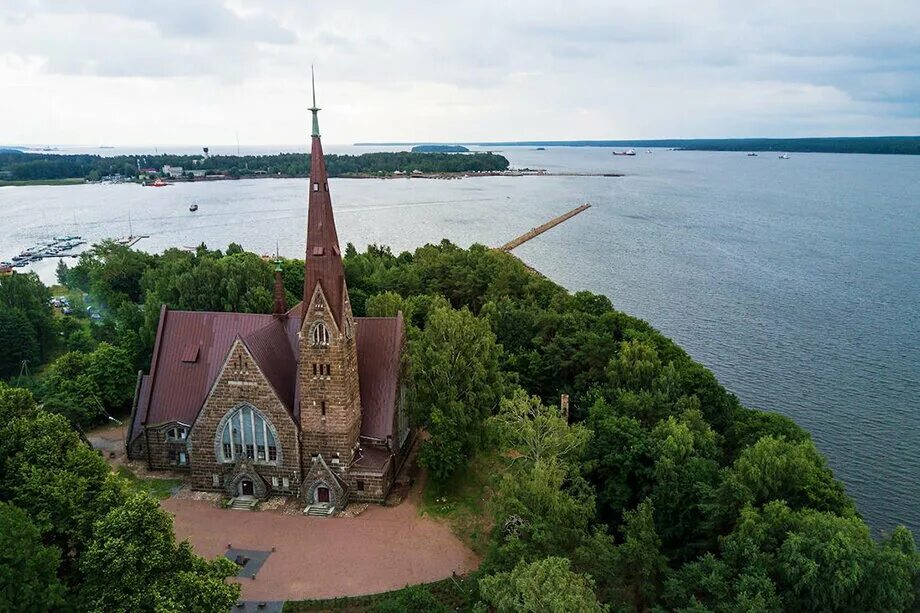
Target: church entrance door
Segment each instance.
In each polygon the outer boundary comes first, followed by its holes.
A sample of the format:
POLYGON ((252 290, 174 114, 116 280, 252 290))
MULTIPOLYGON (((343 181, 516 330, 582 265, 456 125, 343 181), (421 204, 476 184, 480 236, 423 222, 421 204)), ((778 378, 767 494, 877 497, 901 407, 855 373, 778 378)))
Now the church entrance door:
POLYGON ((330 499, 330 493, 328 488, 320 486, 316 491, 316 501, 319 503, 329 503, 330 499))
POLYGON ((254 492, 254 487, 252 481, 247 479, 242 480, 240 485, 241 487, 241 495, 248 496, 252 496, 254 492))

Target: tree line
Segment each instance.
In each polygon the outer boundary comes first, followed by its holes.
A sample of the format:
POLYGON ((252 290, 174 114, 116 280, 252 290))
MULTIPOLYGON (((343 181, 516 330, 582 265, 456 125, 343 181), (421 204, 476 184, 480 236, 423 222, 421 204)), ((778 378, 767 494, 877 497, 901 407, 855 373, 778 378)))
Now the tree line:
MULTIPOLYGON (((401 311, 407 320, 409 404, 413 422, 427 431, 419 455, 434 487, 445 496, 485 457, 497 468, 489 477, 485 557, 466 602, 470 611, 910 611, 919 603, 920 559, 913 536, 903 526, 876 540, 805 430, 781 415, 746 408, 704 367, 645 322, 615 310, 609 298, 587 292, 572 293, 527 269, 513 256, 477 244, 465 250, 446 241, 396 255, 382 246, 346 247, 343 260, 354 315, 391 316, 401 311), (559 405, 562 393, 570 398, 567 411, 559 405)), ((48 406, 33 431, 3 435, 2 441, 38 437, 42 428, 62 430, 81 419, 79 410, 61 408, 51 392, 126 406, 129 380, 107 386, 97 372, 122 350, 130 368, 147 367, 161 304, 180 309, 271 312, 272 265, 235 244, 222 251, 201 246, 194 252, 172 249, 156 256, 105 242, 82 255, 75 267, 60 266, 59 280, 90 295, 106 316, 87 335, 73 331, 58 342, 86 343, 53 360, 32 386, 48 406)), ((59 515, 29 509, 41 499, 38 486, 19 503, 38 529, 42 546, 69 552, 42 530, 58 530, 59 515)), ((288 303, 298 302, 303 286, 303 261, 283 261, 288 303)), ((401 610, 441 610, 420 587, 400 601, 401 610)), ((23 322, 39 300, 6 299, 19 305, 23 322)), ((86 509, 102 503, 87 498, 86 509)))
MULTIPOLYGON (((137 177, 140 169, 151 168, 159 171, 166 165, 181 167, 185 170, 203 170, 209 174, 227 174, 233 176, 244 176, 258 173, 287 176, 307 176, 310 172, 310 154, 282 153, 271 155, 214 155, 206 158, 200 155, 124 155, 109 157, 94 155, 67 155, 28 153, 0 153, 0 173, 13 180, 44 180, 74 178, 97 180, 104 176, 118 174, 128 177, 137 177)), ((323 157, 330 177, 388 174, 398 172, 410 173, 416 170, 426 173, 503 171, 508 169, 509 163, 505 157, 491 153, 450 154, 445 153, 416 153, 404 152, 379 152, 351 155, 328 154, 323 157)))

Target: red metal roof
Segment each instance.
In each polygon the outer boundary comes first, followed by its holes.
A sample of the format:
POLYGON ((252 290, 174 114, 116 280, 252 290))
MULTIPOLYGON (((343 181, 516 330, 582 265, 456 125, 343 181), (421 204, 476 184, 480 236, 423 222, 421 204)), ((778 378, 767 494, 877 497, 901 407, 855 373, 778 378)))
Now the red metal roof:
POLYGON ((318 135, 312 137, 311 160, 311 175, 310 179, 304 290, 303 300, 308 306, 317 285, 321 286, 337 324, 341 328, 343 319, 344 301, 344 268, 340 253, 321 141, 318 135))
POLYGON ((285 323, 275 319, 273 323, 257 330, 243 337, 243 341, 250 351, 263 373, 290 412, 293 408, 295 383, 297 371, 297 364, 290 343, 285 323))
POLYGON ((273 315, 177 311, 164 310, 161 315, 156 346, 151 369, 149 391, 143 423, 151 425, 174 421, 190 424, 194 421, 216 378, 229 350, 236 338, 246 336, 261 328, 268 326, 275 321, 273 315), (191 363, 181 361, 188 345, 200 346, 198 361, 191 363))
MULTIPOLYGON (((141 433, 140 425, 154 425, 176 421, 192 425, 205 401, 235 340, 241 339, 270 383, 298 422, 296 395, 299 317, 276 318, 272 315, 176 311, 162 309, 150 375, 142 377, 135 422, 131 429, 131 440, 141 433), (197 349, 196 362, 185 361, 192 353, 191 346, 197 349)), ((356 318, 356 344, 362 411, 362 436, 383 440, 392 436, 404 339, 404 323, 401 314, 395 318, 356 318)))
POLYGON ((394 435, 394 421, 397 399, 402 349, 404 341, 404 323, 401 314, 394 318, 356 318, 356 336, 360 392, 362 404, 362 413, 361 436, 383 440, 394 435))

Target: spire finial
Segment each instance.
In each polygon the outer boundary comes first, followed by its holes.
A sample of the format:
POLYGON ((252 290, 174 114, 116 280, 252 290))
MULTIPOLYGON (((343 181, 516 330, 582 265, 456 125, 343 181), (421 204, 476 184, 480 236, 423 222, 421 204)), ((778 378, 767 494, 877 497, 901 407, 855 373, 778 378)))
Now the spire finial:
POLYGON ((319 137, 318 112, 321 109, 317 107, 315 91, 315 77, 313 65, 311 65, 311 79, 313 103, 312 107, 309 109, 312 113, 312 137, 319 137))

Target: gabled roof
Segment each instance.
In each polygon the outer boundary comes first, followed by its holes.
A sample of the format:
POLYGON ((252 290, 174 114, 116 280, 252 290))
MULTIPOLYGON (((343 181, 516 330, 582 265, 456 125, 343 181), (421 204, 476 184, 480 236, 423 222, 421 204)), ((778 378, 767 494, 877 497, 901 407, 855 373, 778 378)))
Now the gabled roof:
POLYGON ((397 400, 402 351, 405 333, 403 317, 401 311, 396 318, 368 317, 356 319, 356 334, 359 380, 362 410, 361 436, 384 440, 389 436, 394 436, 394 422, 397 400))
MULTIPOLYGON (((296 399, 299 318, 295 306, 288 317, 278 318, 272 315, 162 310, 150 373, 142 377, 138 395, 138 408, 128 438, 132 440, 141 433, 141 425, 155 425, 173 422, 193 424, 219 374, 228 353, 237 339, 242 341, 281 400, 299 423, 296 399)), ((381 439, 392 437, 405 330, 401 313, 397 318, 356 318, 356 344, 362 412, 361 436, 381 439)))
MULTIPOLYGON (((152 425, 175 421, 189 424, 193 423, 223 364, 227 354, 237 337, 245 338, 260 329, 271 325, 282 326, 272 315, 207 312, 173 311, 164 308, 161 315, 150 375, 142 383, 137 414, 140 423, 152 425), (188 347, 197 345, 199 348, 195 362, 182 361, 189 356, 188 347)), ((261 348, 260 338, 255 338, 256 344, 261 348)))
POLYGON ((272 323, 256 330, 241 338, 249 350, 260 369, 276 392, 288 411, 292 411, 294 404, 294 390, 297 372, 297 365, 294 351, 290 343, 286 323, 275 318, 272 323))

